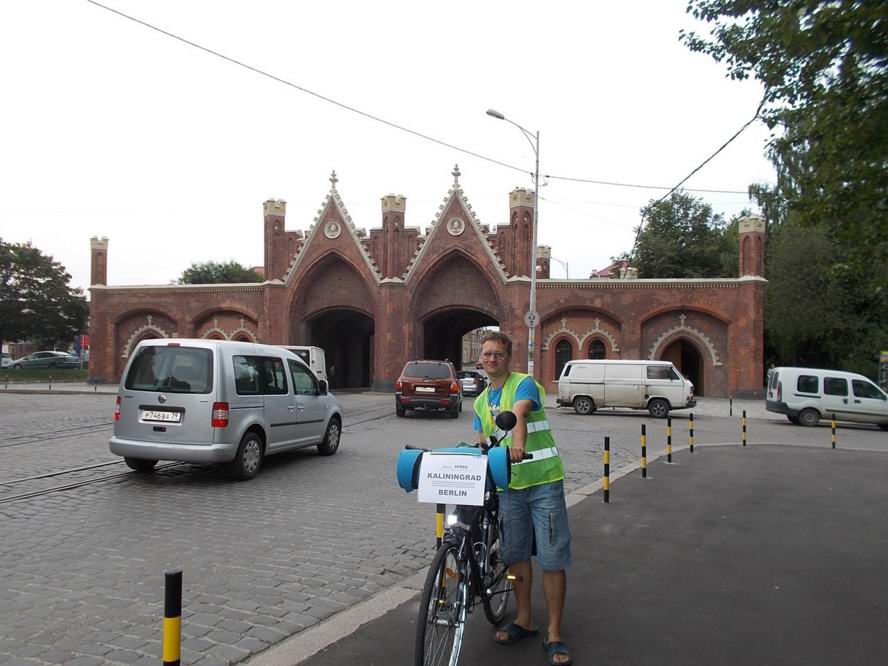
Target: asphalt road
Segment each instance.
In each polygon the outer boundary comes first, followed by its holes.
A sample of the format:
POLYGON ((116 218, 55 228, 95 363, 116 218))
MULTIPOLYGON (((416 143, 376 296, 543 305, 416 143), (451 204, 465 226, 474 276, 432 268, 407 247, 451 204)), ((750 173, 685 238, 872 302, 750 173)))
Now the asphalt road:
MULTIPOLYGON (((183 663, 210 666, 246 660, 396 587, 426 568, 434 547, 433 510, 400 491, 394 481, 394 460, 402 445, 445 446, 471 438, 470 399, 458 421, 431 414, 396 418, 390 395, 350 394, 342 396, 346 415, 341 451, 331 458, 319 457, 313 449, 269 458, 259 478, 246 483, 231 483, 217 466, 183 464, 169 466, 148 477, 129 472, 107 449, 114 395, 0 393, 0 658, 0 663, 97 665, 122 663, 155 664, 159 661, 164 570, 180 568, 184 570, 183 663)), ((613 470, 638 463, 640 424, 647 425, 650 458, 665 449, 665 424, 640 413, 601 413, 587 418, 554 408, 548 415, 567 467, 566 490, 574 493, 600 480, 603 437, 611 436, 613 470)), ((750 403, 749 446, 771 443, 830 448, 829 427, 805 429, 761 412, 760 407, 750 403)), ((728 401, 703 401, 695 411, 697 448, 702 456, 709 444, 739 442, 739 418, 727 418, 728 401)), ((888 433, 867 427, 846 427, 839 430, 840 448, 886 451, 888 433)), ((678 412, 673 422, 675 449, 687 443, 687 416, 678 412)))

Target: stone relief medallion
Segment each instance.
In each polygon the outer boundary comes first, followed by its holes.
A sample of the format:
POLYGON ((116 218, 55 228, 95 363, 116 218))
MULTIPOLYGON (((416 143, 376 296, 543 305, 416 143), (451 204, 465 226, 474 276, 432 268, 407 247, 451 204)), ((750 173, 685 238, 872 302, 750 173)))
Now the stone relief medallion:
POLYGON ((455 236, 459 236, 464 232, 465 228, 465 222, 460 218, 453 218, 447 222, 447 230, 451 235, 455 236))
POLYGON ((341 224, 336 221, 330 221, 325 225, 324 230, 325 236, 330 239, 334 239, 339 237, 341 233, 341 224))

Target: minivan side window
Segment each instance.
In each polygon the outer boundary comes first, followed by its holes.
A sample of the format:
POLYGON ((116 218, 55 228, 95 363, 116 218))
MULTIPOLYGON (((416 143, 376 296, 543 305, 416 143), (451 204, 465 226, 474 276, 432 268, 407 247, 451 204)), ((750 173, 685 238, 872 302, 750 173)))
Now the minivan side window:
POLYGON ((213 373, 212 350, 203 348, 177 346, 147 346, 139 348, 126 377, 125 387, 130 390, 200 394, 210 393, 212 387, 213 373))
MULTIPOLYGON (((819 376, 803 375, 799 375, 797 382, 797 391, 803 393, 819 393, 819 376)), ((844 395, 844 393, 840 393, 839 395, 844 395)))
POLYGON ((269 395, 284 395, 288 394, 288 387, 283 360, 276 357, 255 357, 259 364, 264 394, 269 395))
POLYGON ((673 369, 669 366, 658 366, 647 366, 646 370, 648 379, 678 379, 671 371, 673 369))
POLYGON ((869 382, 858 380, 852 380, 852 388, 855 396, 861 398, 866 398, 886 400, 887 399, 884 393, 874 385, 869 382))
POLYGON ((236 392, 240 395, 259 395, 262 393, 260 380, 260 370, 257 357, 236 355, 232 357, 233 362, 236 392))
POLYGON ((824 377, 824 394, 831 395, 844 396, 848 396, 848 384, 846 379, 842 378, 824 377))
POLYGON ((309 371, 297 362, 288 359, 288 363, 291 373, 294 386, 294 393, 298 395, 316 395, 319 393, 316 381, 309 371))

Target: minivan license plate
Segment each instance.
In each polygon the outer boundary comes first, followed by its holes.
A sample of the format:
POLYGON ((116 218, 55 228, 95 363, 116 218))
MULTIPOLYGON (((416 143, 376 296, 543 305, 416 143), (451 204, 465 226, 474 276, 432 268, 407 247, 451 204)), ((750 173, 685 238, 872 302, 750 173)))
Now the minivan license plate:
POLYGON ((166 411, 158 410, 144 410, 142 413, 142 420, 147 421, 173 422, 177 423, 181 421, 181 412, 166 411))
POLYGON ((417 386, 416 389, 417 392, 434 392, 436 388, 432 387, 422 386, 417 386))

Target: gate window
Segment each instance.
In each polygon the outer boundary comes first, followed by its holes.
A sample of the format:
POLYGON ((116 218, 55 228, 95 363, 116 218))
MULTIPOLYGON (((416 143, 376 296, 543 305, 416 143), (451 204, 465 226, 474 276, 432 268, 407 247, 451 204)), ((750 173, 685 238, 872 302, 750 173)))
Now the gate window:
POLYGON ((563 339, 555 345, 555 377, 560 377, 561 374, 564 367, 568 361, 572 360, 572 344, 567 340, 563 339))
POLYGON ((606 351, 604 343, 600 339, 595 339, 589 344, 588 357, 590 359, 606 359, 606 351))

